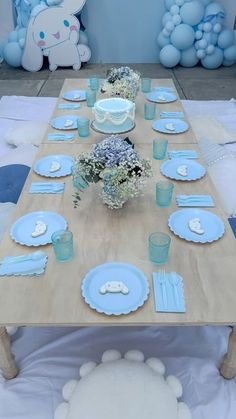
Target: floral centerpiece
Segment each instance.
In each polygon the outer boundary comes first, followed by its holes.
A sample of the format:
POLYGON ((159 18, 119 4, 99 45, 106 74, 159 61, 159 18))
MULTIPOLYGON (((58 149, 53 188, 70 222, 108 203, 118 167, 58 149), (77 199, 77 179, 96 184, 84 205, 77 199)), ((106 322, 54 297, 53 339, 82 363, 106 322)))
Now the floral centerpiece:
POLYGON ((103 202, 113 209, 121 208, 128 199, 138 196, 141 192, 147 178, 152 175, 151 166, 149 160, 141 158, 134 149, 133 145, 128 138, 124 139, 118 136, 110 136, 97 144, 93 144, 89 153, 84 153, 79 156, 76 161, 73 173, 73 179, 76 190, 74 203, 76 207, 81 199, 81 191, 87 187, 91 183, 96 183, 102 180, 103 186, 101 195, 103 202))
POLYGON ((137 94, 139 88, 140 78, 140 73, 126 66, 118 68, 111 68, 108 73, 108 77, 102 86, 101 91, 102 93, 106 93, 110 96, 117 96, 134 101, 137 94))

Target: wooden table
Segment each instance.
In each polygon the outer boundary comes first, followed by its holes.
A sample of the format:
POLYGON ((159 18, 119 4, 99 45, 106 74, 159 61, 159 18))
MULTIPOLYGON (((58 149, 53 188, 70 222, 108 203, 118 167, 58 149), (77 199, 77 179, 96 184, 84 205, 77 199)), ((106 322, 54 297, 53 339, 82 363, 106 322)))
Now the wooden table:
MULTIPOLYGON (((64 194, 52 195, 32 195, 28 193, 31 181, 41 181, 43 178, 31 171, 19 200, 15 215, 15 219, 31 211, 43 210, 54 211, 65 217, 74 236, 75 257, 72 261, 65 263, 57 263, 50 245, 43 247, 49 258, 45 274, 38 277, 3 277, 0 281, 0 342, 0 364, 6 378, 13 378, 18 372, 10 351, 9 341, 4 325, 29 325, 108 326, 165 325, 234 325, 236 321, 236 306, 235 302, 236 288, 235 265, 236 243, 218 198, 208 176, 194 182, 175 182, 175 194, 184 193, 210 193, 214 198, 217 207, 208 210, 221 217, 225 223, 225 235, 219 240, 210 244, 196 244, 187 242, 170 233, 167 223, 168 216, 177 209, 175 202, 167 209, 158 208, 155 203, 155 182, 163 178, 159 170, 160 162, 153 160, 153 178, 149 180, 144 196, 131 200, 120 210, 109 210, 102 203, 99 197, 100 185, 92 185, 83 194, 82 200, 78 209, 74 209, 72 202, 73 189, 70 176, 64 178, 66 185, 64 194), (150 282, 151 293, 147 302, 137 311, 125 316, 106 316, 91 310, 82 298, 80 289, 82 279, 91 268, 110 261, 119 261, 133 264, 145 273, 150 282), (162 231, 171 234, 170 259, 165 269, 176 271, 183 277, 187 310, 184 314, 155 312, 151 276, 156 267, 148 259, 148 235, 154 231, 162 231)), ((144 121, 142 114, 144 98, 140 92, 137 102, 137 125, 130 137, 136 145, 136 149, 142 156, 152 158, 151 141, 159 135, 150 129, 151 122, 144 121)), ((50 154, 63 154, 75 156, 84 151, 88 151, 92 142, 100 140, 105 136, 93 132, 91 137, 70 143, 48 143, 47 136, 38 153, 37 159, 50 154)), ((236 332, 234 328, 230 339, 229 350, 220 372, 229 379, 236 374, 236 332)), ((170 149, 197 149, 196 139, 191 131, 181 135, 168 135, 170 149)), ((7 255, 16 255, 32 251, 32 248, 22 247, 11 240, 7 232, 0 246, 1 258, 7 255)), ((66 80, 62 91, 82 86, 78 80, 66 80)), ((180 101, 178 101, 168 105, 159 105, 158 109, 182 110, 180 101)), ((91 115, 91 111, 83 104, 78 114, 91 115)), ((161 80, 163 85, 172 85, 171 80, 161 80)), ((56 109, 55 116, 60 112, 56 109)))

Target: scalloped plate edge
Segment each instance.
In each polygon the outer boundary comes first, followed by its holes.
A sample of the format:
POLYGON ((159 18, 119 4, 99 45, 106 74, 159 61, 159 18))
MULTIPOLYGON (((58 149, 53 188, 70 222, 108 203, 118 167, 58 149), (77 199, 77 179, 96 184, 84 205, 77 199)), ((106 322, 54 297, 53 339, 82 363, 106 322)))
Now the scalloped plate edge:
MULTIPOLYGON (((180 234, 175 232, 173 228, 170 224, 171 215, 168 220, 168 226, 173 233, 174 234, 184 240, 188 242, 199 243, 203 244, 210 243, 211 243, 220 239, 225 233, 225 227, 223 222, 222 221, 223 226, 223 230, 221 234, 216 238, 212 240, 205 240, 205 241, 189 239, 186 238, 180 234)), ((200 240, 200 237, 199 238, 200 240)))
MULTIPOLYGON (((43 246, 49 244, 53 243, 52 242, 51 240, 43 243, 37 244, 27 244, 18 240, 13 237, 12 228, 15 224, 17 221, 17 219, 11 228, 10 231, 10 236, 12 240, 19 244, 29 247, 36 247, 43 246)), ((67 229, 68 225, 68 222, 64 219, 64 224, 65 222, 64 226, 66 226, 63 228, 67 229)), ((63 218, 65 217, 61 216, 63 218)))
MULTIPOLYGON (((140 271, 143 275, 145 279, 146 287, 146 294, 142 303, 138 304, 137 306, 132 309, 127 310, 123 310, 122 312, 115 313, 102 310, 92 304, 87 298, 85 294, 85 283, 87 276, 91 271, 95 270, 101 266, 103 265, 98 265, 87 273, 84 278, 81 285, 81 289, 82 295, 85 301, 88 305, 88 306, 96 311, 101 314, 105 314, 109 316, 113 316, 126 315, 133 312, 137 311, 137 309, 143 306, 148 299, 150 294, 150 287, 148 279, 146 277, 141 270, 140 271)), ((135 269, 139 270, 138 268, 137 268, 133 265, 126 263, 123 264, 128 265, 134 266, 135 269)), ((109 263, 107 264, 111 263, 113 262, 107 262, 109 263)), ((121 262, 117 262, 115 263, 119 263, 121 262)))

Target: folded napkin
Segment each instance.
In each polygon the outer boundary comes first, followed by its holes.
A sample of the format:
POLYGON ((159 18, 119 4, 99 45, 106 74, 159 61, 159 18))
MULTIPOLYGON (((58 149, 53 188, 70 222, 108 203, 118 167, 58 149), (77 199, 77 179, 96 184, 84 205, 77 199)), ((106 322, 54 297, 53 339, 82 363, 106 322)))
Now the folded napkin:
POLYGON ((176 202, 178 206, 183 207, 215 207, 215 205, 213 199, 210 195, 177 195, 176 198, 176 202))
POLYGON ((174 90, 174 88, 165 86, 156 86, 158 87, 154 87, 155 92, 156 91, 165 92, 173 92, 174 90))
POLYGON ((198 153, 194 150, 170 150, 172 151, 168 151, 168 154, 169 158, 198 158, 198 153))
POLYGON ((30 254, 19 256, 21 257, 5 257, 1 263, 0 270, 0 276, 26 276, 39 275, 44 273, 46 267, 47 261, 47 255, 41 251, 37 251, 39 252, 34 252, 30 254))
POLYGON ((32 182, 29 191, 29 193, 38 194, 46 193, 47 194, 57 194, 57 193, 61 194, 64 192, 65 184, 64 182, 41 182, 43 183, 37 182, 32 182))
POLYGON ((63 109, 61 110, 68 109, 78 109, 82 106, 80 104, 76 104, 72 103, 74 104, 68 103, 69 104, 65 103, 61 103, 58 105, 58 109, 63 109))
POLYGON ((61 134, 53 133, 49 133, 48 136, 48 140, 51 141, 71 141, 75 139, 75 135, 73 134, 61 134))
POLYGON ((183 285, 183 280, 176 272, 172 272, 168 273, 163 271, 153 272, 153 281, 155 309, 158 312, 171 312, 182 313, 186 312, 183 285))
POLYGON ((161 111, 160 114, 160 118, 184 118, 184 113, 180 111, 170 112, 165 111, 161 111))

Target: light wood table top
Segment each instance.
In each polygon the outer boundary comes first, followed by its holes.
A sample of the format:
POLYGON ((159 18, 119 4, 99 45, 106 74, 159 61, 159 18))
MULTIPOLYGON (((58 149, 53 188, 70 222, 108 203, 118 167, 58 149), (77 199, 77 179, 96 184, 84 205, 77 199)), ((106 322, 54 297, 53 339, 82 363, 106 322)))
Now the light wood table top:
MULTIPOLYGON (((84 192, 79 209, 74 209, 72 202, 73 189, 70 177, 65 177, 66 186, 64 195, 32 195, 28 193, 30 181, 39 181, 43 178, 31 171, 17 206, 15 219, 31 211, 43 210, 56 211, 66 218, 74 236, 75 256, 72 261, 64 263, 56 262, 51 245, 42 247, 49 256, 48 264, 44 275, 37 277, 1 277, 0 282, 0 324, 33 325, 106 325, 191 324, 236 324, 236 307, 235 300, 236 290, 235 265, 236 243, 208 176, 194 182, 175 182, 175 193, 212 193, 217 207, 209 210, 218 215, 224 220, 226 229, 225 235, 215 243, 200 245, 187 242, 170 233, 167 223, 168 216, 177 209, 174 199, 171 207, 164 209, 158 208, 155 203, 155 182, 163 177, 159 170, 160 162, 153 161, 154 175, 144 192, 144 196, 131 200, 120 210, 109 210, 102 203, 99 197, 99 192, 101 185, 91 186, 84 192), (99 314, 90 308, 84 301, 81 295, 81 282, 86 273, 95 266, 109 261, 131 262, 145 273, 150 283, 151 292, 148 301, 137 311, 128 315, 116 317, 99 314), (157 267, 148 261, 148 235, 154 231, 162 231, 171 234, 170 261, 164 268, 176 271, 183 277, 187 310, 185 314, 163 313, 156 313, 154 307, 151 274, 157 267)), ((40 149, 37 158, 50 154, 60 153, 75 156, 82 151, 88 151, 90 144, 43 144, 40 149)), ((22 254, 34 250, 14 243, 7 233, 0 246, 0 256, 22 254)), ((137 149, 143 156, 151 158, 151 146, 146 144, 138 144, 137 149)), ((169 149, 182 149, 183 145, 170 145, 169 149)), ((193 146, 185 145, 184 148, 197 149, 193 146)))
MULTIPOLYGON (((151 144, 154 138, 162 138, 164 137, 168 139, 169 143, 189 144, 197 142, 195 137, 191 128, 186 132, 182 134, 163 134, 153 130, 152 125, 153 121, 146 121, 144 118, 144 104, 146 101, 146 94, 139 92, 135 101, 136 107, 136 114, 135 119, 136 125, 135 129, 128 133, 127 134, 132 142, 151 144)), ((80 89, 88 89, 87 80, 83 79, 66 79, 58 99, 54 114, 54 117, 73 114, 79 116, 88 117, 92 122, 93 118, 92 108, 88 108, 85 101, 79 102, 81 104, 81 108, 77 110, 61 110, 56 107, 60 103, 73 103, 75 102, 70 102, 63 99, 63 93, 71 90, 80 89)), ((174 102, 157 104, 156 120, 160 118, 160 111, 180 111, 184 112, 181 102, 178 100, 174 102)), ((75 133, 75 142, 84 143, 94 143, 99 141, 107 136, 91 129, 90 136, 86 140, 79 138, 76 130, 72 131, 64 131, 67 133, 71 132, 75 133)), ((171 79, 152 79, 152 87, 161 86, 168 86, 173 88, 175 95, 179 98, 173 82, 171 79)), ((48 132, 53 133, 60 133, 63 131, 59 131, 49 126, 48 132)), ((97 99, 101 99, 105 97, 104 94, 97 94, 97 99)), ((48 142, 46 134, 44 142, 48 142)))

